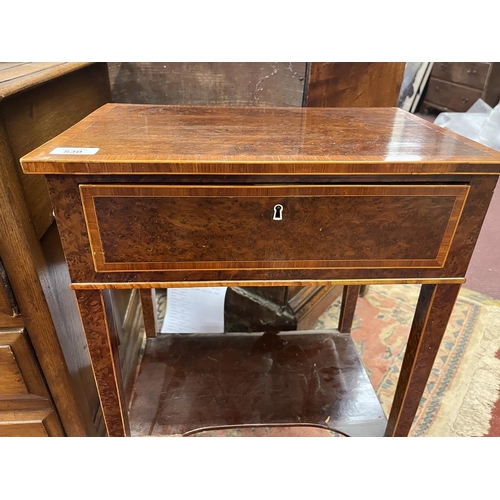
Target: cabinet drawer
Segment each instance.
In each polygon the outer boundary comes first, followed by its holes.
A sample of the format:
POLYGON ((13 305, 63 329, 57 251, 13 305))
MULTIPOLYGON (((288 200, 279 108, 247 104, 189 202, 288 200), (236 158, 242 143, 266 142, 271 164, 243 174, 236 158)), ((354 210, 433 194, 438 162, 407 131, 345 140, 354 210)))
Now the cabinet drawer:
POLYGON ((0 412, 3 408, 2 404, 6 400, 11 400, 19 398, 26 402, 45 400, 50 405, 48 400, 49 396, 36 361, 24 333, 22 329, 13 330, 9 329, 0 329, 0 412))
POLYGON ((49 408, 26 411, 0 411, 0 437, 44 437, 53 436, 55 437, 64 435, 60 426, 58 418, 54 411, 49 408))
POLYGON ((23 329, 0 329, 0 437, 7 436, 62 436, 64 433, 57 414, 54 409, 37 362, 32 351, 23 329))
POLYGON ((88 233, 96 270, 117 272, 172 270, 352 268, 423 268, 443 266, 468 192, 468 186, 327 185, 301 186, 212 186, 80 185, 88 233), (281 206, 281 220, 276 220, 275 210, 277 205, 281 206))
POLYGON ((433 64, 432 76, 447 81, 460 84, 477 89, 481 90, 484 88, 490 67, 490 63, 479 63, 475 62, 471 63, 453 62, 439 62, 433 64))
POLYGON ((459 112, 466 112, 481 96, 483 92, 433 78, 430 78, 428 88, 425 99, 426 103, 431 104, 435 104, 438 108, 448 110, 459 112))

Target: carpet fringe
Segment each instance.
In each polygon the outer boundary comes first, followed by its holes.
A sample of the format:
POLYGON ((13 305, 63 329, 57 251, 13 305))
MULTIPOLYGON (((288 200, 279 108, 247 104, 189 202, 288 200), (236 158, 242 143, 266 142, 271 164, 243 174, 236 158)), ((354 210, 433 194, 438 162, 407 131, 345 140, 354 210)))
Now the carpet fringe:
POLYGON ((451 385, 442 399, 440 408, 435 420, 424 436, 443 436, 458 437, 471 436, 480 437, 489 432, 491 413, 499 395, 500 387, 500 360, 495 357, 500 348, 500 302, 495 303, 491 301, 486 305, 480 294, 462 288, 458 300, 472 301, 481 306, 480 314, 458 370, 451 385))

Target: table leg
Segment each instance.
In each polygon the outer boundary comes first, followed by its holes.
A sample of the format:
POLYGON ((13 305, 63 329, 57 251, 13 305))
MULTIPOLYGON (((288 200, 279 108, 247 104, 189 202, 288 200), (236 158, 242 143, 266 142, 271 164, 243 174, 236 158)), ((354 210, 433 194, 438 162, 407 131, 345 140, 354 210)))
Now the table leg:
POLYGON ((113 437, 130 435, 128 416, 123 388, 116 336, 110 332, 110 325, 102 290, 77 290, 75 293, 86 338, 90 357, 108 436, 113 437))
POLYGON ((155 289, 139 289, 140 296, 143 316, 146 336, 149 338, 156 338, 159 329, 157 320, 156 307, 156 296, 155 289))
POLYGON ((360 285, 347 285, 343 287, 343 292, 341 308, 339 319, 338 328, 341 333, 350 333, 351 331, 356 305, 360 290, 360 285))
POLYGON ((441 342, 461 286, 460 284, 444 284, 442 285, 422 285, 408 341, 396 391, 386 429, 385 436, 407 436, 409 432, 441 342))

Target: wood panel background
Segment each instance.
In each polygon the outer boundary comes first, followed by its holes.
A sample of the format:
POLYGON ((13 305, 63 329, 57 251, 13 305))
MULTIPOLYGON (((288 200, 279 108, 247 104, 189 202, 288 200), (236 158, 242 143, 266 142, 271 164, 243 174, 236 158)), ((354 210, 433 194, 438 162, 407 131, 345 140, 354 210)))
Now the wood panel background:
POLYGON ((119 63, 108 63, 113 102, 151 104, 254 106, 302 106, 306 69, 306 63, 169 63, 165 62, 145 63, 123 62, 119 63))
POLYGON ((304 104, 308 106, 321 107, 379 107, 396 106, 405 68, 405 63, 352 63, 348 62, 334 63, 311 63, 309 70, 308 89, 304 96, 304 104))
POLYGON ((113 102, 151 104, 251 106, 292 106, 373 107, 396 106, 406 63, 355 63, 311 62, 260 63, 196 62, 175 63, 163 62, 114 62, 108 64, 113 102))

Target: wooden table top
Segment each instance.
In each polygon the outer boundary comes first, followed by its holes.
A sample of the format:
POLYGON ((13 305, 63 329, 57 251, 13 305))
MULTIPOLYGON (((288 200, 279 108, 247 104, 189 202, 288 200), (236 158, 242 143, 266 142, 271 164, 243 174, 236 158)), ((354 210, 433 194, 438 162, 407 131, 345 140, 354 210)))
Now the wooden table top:
POLYGON ((148 174, 155 173, 259 174, 362 173, 500 173, 500 153, 475 142, 436 126, 397 108, 266 108, 132 105, 128 104, 107 104, 58 136, 22 158, 21 163, 25 173, 115 174, 122 173, 148 174), (68 148, 95 148, 92 154, 68 154, 68 148), (61 148, 58 155, 52 152, 57 148, 61 148))

